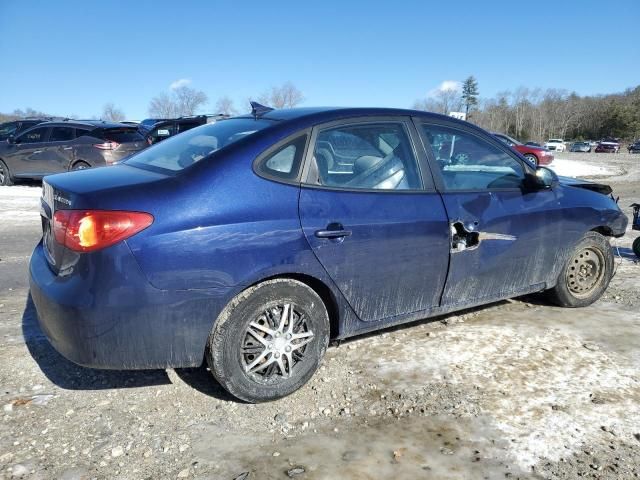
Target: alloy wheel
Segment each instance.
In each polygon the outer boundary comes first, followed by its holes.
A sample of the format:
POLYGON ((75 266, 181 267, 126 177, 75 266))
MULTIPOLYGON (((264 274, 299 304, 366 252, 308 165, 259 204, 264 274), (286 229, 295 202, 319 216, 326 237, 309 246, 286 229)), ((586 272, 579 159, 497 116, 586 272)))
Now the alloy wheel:
POLYGON ((305 315, 293 303, 287 303, 266 309, 254 320, 250 322, 245 331, 241 348, 241 361, 244 372, 260 383, 272 383, 281 381, 290 377, 297 370, 298 364, 305 359, 306 346, 314 339, 314 333, 309 328, 305 315))

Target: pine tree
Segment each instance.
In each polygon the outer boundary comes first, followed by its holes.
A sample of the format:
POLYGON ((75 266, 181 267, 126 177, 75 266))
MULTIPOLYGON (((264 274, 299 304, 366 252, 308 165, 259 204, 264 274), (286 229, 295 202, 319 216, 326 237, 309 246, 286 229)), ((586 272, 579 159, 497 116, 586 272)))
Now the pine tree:
POLYGON ((462 97, 465 107, 465 112, 468 119, 470 109, 471 111, 474 107, 478 105, 478 94, 479 96, 478 84, 476 80, 473 76, 469 76, 463 83, 462 92, 462 97))

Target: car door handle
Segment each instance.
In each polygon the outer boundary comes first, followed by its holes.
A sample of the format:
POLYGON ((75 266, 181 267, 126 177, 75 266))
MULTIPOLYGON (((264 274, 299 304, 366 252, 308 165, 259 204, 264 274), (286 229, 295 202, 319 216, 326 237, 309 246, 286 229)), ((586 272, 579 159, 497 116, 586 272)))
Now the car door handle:
POLYGON ((315 233, 316 238, 329 239, 341 238, 351 236, 352 232, 350 230, 346 230, 342 228, 329 228, 330 226, 325 230, 317 230, 315 233))
POLYGON ((42 153, 42 150, 37 150, 33 152, 33 154, 37 154, 42 153))

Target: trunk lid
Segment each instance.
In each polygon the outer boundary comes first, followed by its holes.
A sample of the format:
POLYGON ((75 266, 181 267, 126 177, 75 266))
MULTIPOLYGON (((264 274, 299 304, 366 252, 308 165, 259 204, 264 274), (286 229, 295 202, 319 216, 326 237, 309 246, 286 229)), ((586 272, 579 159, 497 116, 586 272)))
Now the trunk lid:
POLYGON ((43 235, 43 244, 46 258, 53 272, 57 274, 63 274, 65 270, 76 262, 80 253, 69 250, 55 240, 53 228, 55 211, 68 209, 81 210, 85 209, 110 210, 132 210, 131 205, 136 205, 136 209, 144 211, 147 202, 139 201, 137 197, 144 195, 140 190, 141 186, 156 183, 160 184, 171 178, 166 175, 124 165, 117 165, 111 168, 90 169, 48 176, 43 179, 40 210, 43 235))

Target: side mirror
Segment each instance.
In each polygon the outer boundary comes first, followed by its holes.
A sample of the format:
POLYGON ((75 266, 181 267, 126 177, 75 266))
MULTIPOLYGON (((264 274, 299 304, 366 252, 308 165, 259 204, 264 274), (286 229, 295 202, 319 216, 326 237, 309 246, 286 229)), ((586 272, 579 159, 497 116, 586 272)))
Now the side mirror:
POLYGON ((535 174, 528 174, 525 182, 528 187, 533 190, 540 190, 551 189, 558 181, 558 177, 553 171, 548 168, 539 165, 536 169, 535 174))

